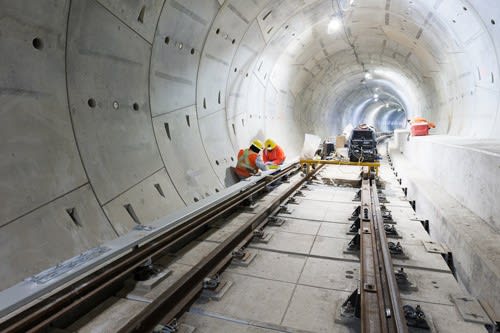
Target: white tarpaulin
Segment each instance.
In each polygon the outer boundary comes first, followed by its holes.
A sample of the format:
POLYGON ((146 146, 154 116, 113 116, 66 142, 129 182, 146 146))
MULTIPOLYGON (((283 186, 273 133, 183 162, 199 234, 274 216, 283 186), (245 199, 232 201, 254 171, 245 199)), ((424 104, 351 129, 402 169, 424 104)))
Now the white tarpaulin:
POLYGON ((321 142, 321 138, 315 135, 309 134, 305 134, 304 144, 302 150, 301 155, 301 159, 313 159, 315 154, 321 142))

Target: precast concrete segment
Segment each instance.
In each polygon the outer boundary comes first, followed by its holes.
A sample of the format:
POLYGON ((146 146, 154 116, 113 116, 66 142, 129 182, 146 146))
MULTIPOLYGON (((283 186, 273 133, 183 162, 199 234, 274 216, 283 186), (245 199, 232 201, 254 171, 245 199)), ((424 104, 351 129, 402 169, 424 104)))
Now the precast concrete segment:
POLYGON ((499 280, 498 263, 498 235, 485 220, 483 220, 449 195, 437 184, 422 175, 422 171, 416 168, 405 158, 393 150, 391 154, 393 162, 404 181, 404 185, 408 187, 408 195, 417 202, 417 214, 423 218, 430 221, 430 231, 433 238, 445 244, 452 251, 458 280, 475 296, 486 302, 493 308, 498 308, 499 297, 497 293, 499 280))
MULTIPOLYGON (((342 130, 341 123, 357 119, 350 111, 365 102, 368 95, 349 92, 366 90, 361 82, 367 70, 392 89, 382 91, 381 96, 393 95, 410 109, 436 121, 440 133, 498 139, 499 78, 498 53, 500 48, 498 26, 499 5, 493 0, 447 1, 428 0, 417 2, 375 0, 369 3, 342 4, 345 28, 336 33, 328 33, 328 21, 342 9, 330 1, 237 1, 149 0, 142 3, 101 0, 62 2, 43 0, 34 4, 24 1, 2 0, 0 4, 0 55, 0 100, 2 105, 0 129, 0 226, 44 212, 44 220, 76 206, 79 202, 69 202, 67 207, 49 213, 45 208, 88 183, 94 191, 92 200, 106 206, 113 226, 123 224, 122 232, 131 226, 130 208, 120 207, 129 204, 144 224, 160 214, 174 211, 181 203, 191 204, 234 182, 228 170, 237 149, 247 145, 251 138, 273 136, 293 155, 299 153, 305 129, 329 136, 342 130), (181 137, 176 134, 188 126, 180 114, 190 107, 188 116, 198 115, 200 122, 190 120, 192 128, 181 137), (159 198, 156 184, 170 192, 171 201, 159 198), (355 42, 357 60, 346 38, 355 42), (155 177, 164 167, 165 173, 158 182, 155 177), (172 141, 168 138, 166 126, 171 131, 172 141), (117 212, 109 213, 112 205, 117 212)), ((39 245, 29 245, 41 263, 46 260, 39 245)), ((475 206, 474 211, 483 212, 495 220, 495 211, 475 206)), ((65 251, 58 251, 51 259, 63 261, 65 251)), ((102 215, 102 208, 93 205, 91 215, 102 215)), ((88 245, 97 237, 88 236, 88 245)), ((30 232, 21 228, 18 235, 30 232)), ((102 229, 110 226, 104 219, 102 229)))

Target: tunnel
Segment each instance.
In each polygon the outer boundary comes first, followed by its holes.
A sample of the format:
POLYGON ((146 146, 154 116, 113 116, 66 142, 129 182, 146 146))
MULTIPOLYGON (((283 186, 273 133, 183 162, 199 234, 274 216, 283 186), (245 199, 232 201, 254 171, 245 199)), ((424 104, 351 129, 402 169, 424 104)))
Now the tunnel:
POLYGON ((397 177, 416 202, 416 214, 430 220, 431 235, 435 240, 447 244, 454 255, 458 280, 473 296, 486 299, 498 314, 500 282, 500 209, 498 205, 500 166, 500 74, 499 69, 500 33, 495 21, 500 20, 500 3, 493 0, 155 0, 128 1, 94 0, 0 0, 0 247, 2 260, 0 290, 5 290, 35 274, 83 252, 125 235, 139 225, 143 225, 190 207, 196 207, 238 184, 233 172, 239 149, 248 147, 252 140, 272 138, 286 151, 288 161, 299 159, 306 133, 325 138, 339 136, 347 127, 365 123, 394 136, 387 149, 393 151, 392 161, 400 170, 397 177), (407 121, 419 115, 437 124, 428 137, 409 138, 407 121))

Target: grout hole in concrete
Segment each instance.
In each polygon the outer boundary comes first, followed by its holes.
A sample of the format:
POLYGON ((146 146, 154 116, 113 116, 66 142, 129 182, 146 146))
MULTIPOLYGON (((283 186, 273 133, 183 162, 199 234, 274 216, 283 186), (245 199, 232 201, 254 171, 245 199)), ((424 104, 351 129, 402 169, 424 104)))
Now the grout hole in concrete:
POLYGON ((141 224, 141 223, 133 208, 131 204, 125 204, 123 207, 125 208, 129 215, 136 224, 141 224))
POLYGON ((138 21, 139 22, 143 24, 144 22, 144 18, 146 6, 142 6, 141 10, 137 19, 138 21))
POLYGON ((168 123, 164 123, 165 130, 168 138, 169 138, 170 141, 171 139, 170 131, 169 129, 169 125, 168 123))
POLYGON ((188 127, 190 127, 190 116, 188 115, 186 115, 186 122, 188 127))
POLYGON ((216 30, 216 34, 219 34, 220 33, 220 29, 218 27, 216 30))
POLYGON ((164 40, 165 44, 169 44, 170 40, 170 37, 168 36, 166 36, 164 40))
POLYGON ((139 109, 139 104, 138 103, 134 103, 133 105, 133 109, 136 111, 140 110, 139 109))
POLYGON ((94 108, 96 107, 96 103, 95 99, 91 98, 88 101, 88 105, 90 108, 94 108))
POLYGON ((193 47, 190 52, 193 56, 195 52, 195 50, 193 47))
POLYGON ((35 49, 40 50, 43 48, 43 43, 41 39, 37 37, 33 39, 32 44, 35 49))
POLYGON ((165 198, 165 195, 162 188, 161 189, 161 185, 158 183, 156 184, 154 184, 154 186, 160 195, 165 198))
POLYGON ((75 207, 67 209, 66 210, 66 211, 72 220, 75 225, 79 227, 82 227, 82 224, 80 220, 75 207))

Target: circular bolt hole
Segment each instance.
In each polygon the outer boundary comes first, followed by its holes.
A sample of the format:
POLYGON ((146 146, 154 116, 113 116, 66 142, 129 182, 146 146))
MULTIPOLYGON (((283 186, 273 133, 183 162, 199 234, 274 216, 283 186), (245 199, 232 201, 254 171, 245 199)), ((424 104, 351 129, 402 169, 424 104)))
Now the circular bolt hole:
POLYGON ((193 200, 195 201, 193 202, 197 202, 200 200, 196 197, 195 196, 193 200))
POLYGON ((218 160, 215 161, 217 166, 218 164, 219 166, 219 161, 218 160))
POLYGON ((437 282, 435 281, 431 281, 432 284, 437 284, 437 282))
POLYGON ((41 39, 37 37, 38 38, 34 38, 32 42, 34 48, 38 50, 41 50, 43 47, 43 43, 41 39))
POLYGON ((216 30, 216 34, 219 34, 220 33, 220 29, 219 28, 216 30))
POLYGON ((234 38, 232 41, 232 44, 236 44, 234 43, 236 42, 234 38))
POLYGON ((234 161, 234 159, 235 158, 231 157, 231 161, 234 161))
POLYGON ((463 9, 465 11, 469 10, 467 8, 467 7, 464 6, 463 9))
POLYGON ((218 188, 217 188, 215 188, 215 192, 217 192, 218 194, 219 190, 218 188))
POLYGON ((285 29, 288 29, 289 25, 287 25, 286 24, 285 29))
POLYGON ((496 23, 494 19, 491 19, 491 24, 493 25, 497 24, 496 23))
POLYGON ((353 274, 353 271, 349 270, 345 272, 347 273, 345 274, 353 274))
POLYGON ((91 98, 88 101, 88 106, 92 108, 95 108, 96 107, 96 103, 95 99, 91 98))
POLYGON ((119 107, 119 103, 116 101, 114 101, 113 104, 112 103, 114 109, 117 110, 119 107))
POLYGON ((139 109, 139 104, 138 103, 134 103, 133 105, 133 109, 136 111, 140 110, 139 109))
POLYGON ((234 72, 237 72, 237 68, 236 69, 235 67, 234 72))
POLYGON ((164 38, 166 39, 164 40, 165 44, 169 44, 170 40, 170 39, 168 36, 164 38))
POLYGON ((193 56, 195 52, 195 50, 193 47, 190 52, 193 56))
POLYGON ((351 275, 346 275, 344 276, 348 279, 352 279, 354 277, 351 275))
POLYGON ((249 74, 247 72, 245 76, 248 77, 249 74))
POLYGON ((452 20, 453 23, 456 23, 456 20, 452 20))

